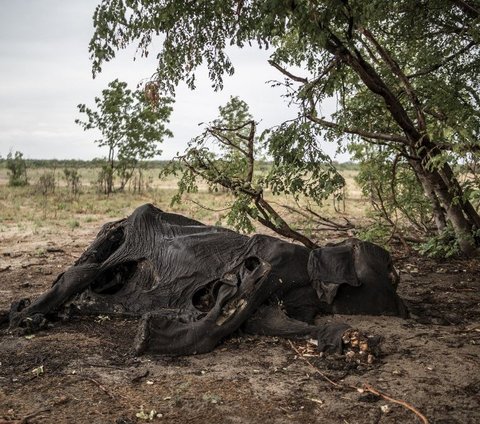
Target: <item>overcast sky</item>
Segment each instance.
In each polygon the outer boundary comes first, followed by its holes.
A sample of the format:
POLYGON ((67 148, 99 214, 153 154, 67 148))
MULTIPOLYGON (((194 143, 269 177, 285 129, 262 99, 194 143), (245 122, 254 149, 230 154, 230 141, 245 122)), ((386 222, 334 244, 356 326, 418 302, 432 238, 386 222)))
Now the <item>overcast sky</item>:
MULTIPOLYGON (((93 32, 92 17, 98 0, 0 0, 0 156, 5 157, 9 151, 22 151, 26 158, 89 159, 106 154, 93 143, 96 135, 92 132, 85 132, 73 122, 79 115, 76 105, 82 103, 94 106, 94 98, 114 78, 126 81, 132 89, 143 79, 150 76, 155 70, 155 54, 151 54, 148 60, 138 58, 133 62, 134 49, 120 53, 114 61, 105 65, 100 75, 92 79, 88 50, 88 44, 93 32)), ((169 128, 174 132, 174 138, 166 140, 162 146, 162 159, 167 159, 184 150, 187 142, 201 131, 197 123, 212 121, 218 114, 218 107, 226 103, 231 95, 237 95, 247 102, 255 119, 261 121, 261 128, 269 127, 296 116, 296 109, 290 109, 281 96, 282 88, 271 88, 267 81, 281 78, 278 72, 267 64, 268 52, 252 49, 246 50, 234 50, 231 55, 236 71, 234 76, 226 78, 223 92, 214 92, 211 88, 206 73, 199 71, 197 89, 193 92, 182 86, 178 90, 169 128)), ((332 155, 335 151, 336 146, 326 144, 323 148, 332 155)), ((345 160, 348 156, 340 155, 336 160, 345 160)))

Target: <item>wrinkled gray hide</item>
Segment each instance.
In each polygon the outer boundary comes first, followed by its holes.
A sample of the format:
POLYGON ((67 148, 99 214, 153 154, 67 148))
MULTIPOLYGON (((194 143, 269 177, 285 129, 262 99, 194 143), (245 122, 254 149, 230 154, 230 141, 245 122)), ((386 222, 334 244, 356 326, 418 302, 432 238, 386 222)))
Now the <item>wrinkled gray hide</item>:
POLYGON ((397 278, 388 253, 379 246, 353 239, 340 244, 313 250, 266 235, 245 236, 221 227, 208 226, 180 215, 167 213, 147 204, 137 209, 126 219, 105 225, 92 244, 70 269, 58 277, 51 288, 32 303, 21 301, 13 305, 10 315, 10 328, 41 326, 49 319, 73 309, 78 313, 140 316, 141 322, 135 344, 136 353, 192 354, 210 351, 224 338, 241 327, 247 332, 266 335, 291 336, 311 335, 318 338, 320 350, 341 350, 341 336, 348 326, 340 325, 314 326, 314 318, 318 313, 381 314, 405 316, 406 310, 396 293, 397 278))

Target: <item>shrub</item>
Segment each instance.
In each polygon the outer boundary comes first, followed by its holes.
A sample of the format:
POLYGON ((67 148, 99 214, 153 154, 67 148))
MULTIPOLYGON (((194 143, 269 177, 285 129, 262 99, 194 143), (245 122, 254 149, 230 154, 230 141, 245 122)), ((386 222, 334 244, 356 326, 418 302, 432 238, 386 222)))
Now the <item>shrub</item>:
POLYGON ((77 169, 71 168, 64 168, 63 173, 64 171, 64 177, 66 181, 68 191, 75 197, 79 196, 81 186, 80 175, 77 169))
POLYGON ((27 172, 26 170, 27 168, 25 159, 23 159, 23 154, 17 150, 13 156, 12 151, 7 155, 6 166, 9 171, 9 186, 24 186, 28 184, 27 172))

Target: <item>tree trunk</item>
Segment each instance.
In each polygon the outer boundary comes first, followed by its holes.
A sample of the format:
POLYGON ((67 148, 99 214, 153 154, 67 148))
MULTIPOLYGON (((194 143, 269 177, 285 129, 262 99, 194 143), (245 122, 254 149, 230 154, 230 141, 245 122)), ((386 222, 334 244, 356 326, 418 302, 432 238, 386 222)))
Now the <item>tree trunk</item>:
POLYGON ((461 203, 454 200, 455 186, 458 182, 452 173, 452 180, 447 184, 441 176, 439 171, 435 169, 431 171, 426 169, 423 165, 423 161, 410 160, 410 163, 413 167, 421 182, 425 192, 429 199, 436 197, 437 201, 432 203, 435 215, 435 219, 438 230, 445 227, 445 222, 440 219, 440 215, 438 209, 438 201, 445 212, 445 217, 451 224, 460 248, 463 253, 468 256, 472 256, 476 250, 476 245, 472 233, 472 225, 466 217, 461 203), (434 196, 432 195, 432 189, 434 196))
POLYGON ((112 147, 110 147, 109 152, 109 167, 107 177, 107 195, 110 195, 113 191, 113 183, 114 163, 114 151, 112 147))
POLYGON ((429 177, 431 179, 438 197, 446 210, 446 215, 452 226, 461 251, 468 256, 472 256, 476 249, 475 241, 472 234, 472 227, 464 214, 460 203, 455 201, 451 193, 453 187, 447 187, 438 172, 439 171, 433 171, 429 177))
POLYGON ((450 184, 454 187, 455 191, 455 196, 457 196, 460 203, 463 207, 464 212, 472 227, 473 226, 480 230, 480 216, 474 208, 468 199, 465 199, 463 191, 449 164, 444 164, 441 170, 441 175, 447 185, 450 184))
POLYGON ((414 159, 409 159, 409 163, 417 177, 423 189, 425 195, 430 201, 437 231, 440 234, 445 230, 446 226, 446 222, 445 211, 442 207, 436 194, 434 188, 427 177, 424 175, 424 171, 419 161, 414 159))

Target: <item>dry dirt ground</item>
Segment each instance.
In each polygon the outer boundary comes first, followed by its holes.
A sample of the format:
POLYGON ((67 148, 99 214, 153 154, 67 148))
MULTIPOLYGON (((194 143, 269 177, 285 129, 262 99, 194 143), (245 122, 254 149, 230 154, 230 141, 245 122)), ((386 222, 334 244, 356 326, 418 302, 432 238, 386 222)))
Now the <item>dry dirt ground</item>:
MULTIPOLYGON (((344 356, 316 356, 304 340, 293 341, 293 345, 283 339, 235 335, 208 354, 185 357, 135 357, 130 350, 137 324, 134 320, 115 319, 102 316, 55 323, 51 328, 27 338, 8 334, 5 324, 0 330, 0 423, 115 423, 122 424, 142 422, 197 423, 406 423, 422 422, 417 416, 404 406, 373 394, 364 388, 367 384, 395 399, 417 408, 432 423, 480 423, 480 288, 479 261, 457 261, 442 262, 421 259, 398 250, 394 254, 402 279, 399 289, 413 316, 406 320, 388 317, 323 317, 319 320, 344 320, 356 327, 383 336, 382 353, 373 364, 346 363, 344 356), (308 356, 299 356, 294 348, 303 353, 310 352, 308 356)), ((66 269, 93 239, 101 223, 99 219, 74 230, 32 231, 13 227, 0 233, 0 310, 7 310, 14 299, 36 296, 49 287, 57 274, 66 269)))

